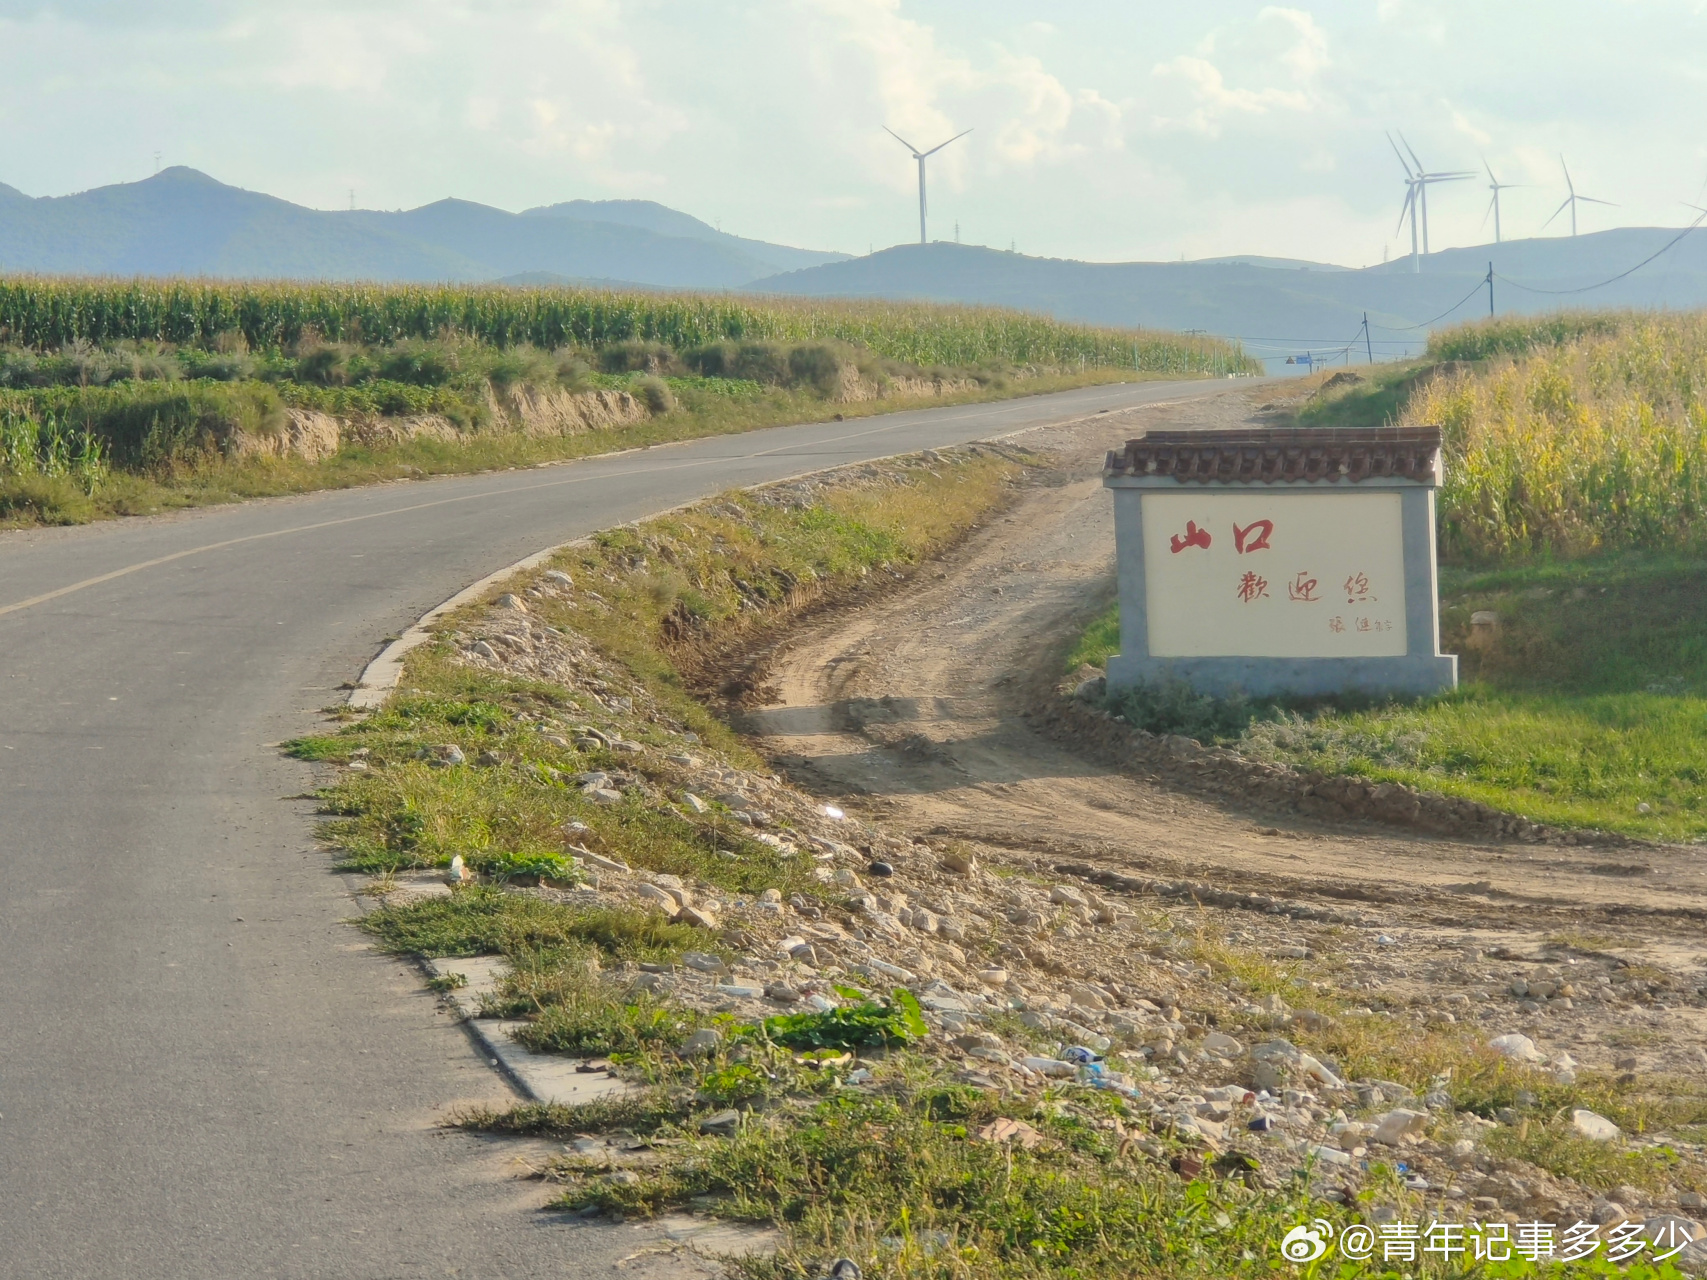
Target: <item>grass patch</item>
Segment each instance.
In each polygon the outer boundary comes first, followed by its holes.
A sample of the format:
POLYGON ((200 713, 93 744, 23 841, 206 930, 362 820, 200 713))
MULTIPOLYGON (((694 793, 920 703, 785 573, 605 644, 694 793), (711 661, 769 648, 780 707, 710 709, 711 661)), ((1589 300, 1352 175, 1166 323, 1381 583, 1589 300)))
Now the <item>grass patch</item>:
POLYGON ((838 989, 839 995, 859 1002, 820 1012, 773 1016, 764 1020, 761 1034, 773 1043, 792 1050, 839 1050, 905 1044, 929 1034, 916 998, 903 988, 895 990, 892 1001, 865 1000, 854 989, 838 989))
MULTIPOLYGON (((1447 566, 1442 573, 1442 649, 1460 654, 1463 685, 1452 694, 1421 701, 1263 700, 1206 697, 1183 685, 1142 688, 1123 694, 1113 706, 1135 727, 1228 745, 1259 759, 1452 794, 1559 827, 1603 829, 1655 839, 1694 840, 1707 833, 1707 562, 1674 552, 1618 551, 1576 560, 1471 568, 1447 566), (1486 610, 1499 618, 1492 635, 1472 628, 1471 617, 1486 610)), ((1119 647, 1105 632, 1117 624, 1111 611, 1090 624, 1077 647, 1086 654, 1119 647)))
POLYGON ((1109 658, 1119 652, 1120 643, 1118 602, 1113 602, 1087 624, 1069 651, 1063 665, 1064 670, 1070 673, 1076 671, 1083 665, 1103 668, 1109 658))
POLYGON ((736 396, 689 386, 675 390, 676 410, 629 426, 560 436, 530 436, 519 431, 491 430, 445 440, 420 437, 398 444, 349 444, 320 463, 297 458, 203 456, 165 468, 136 473, 107 470, 92 493, 72 475, 10 470, 0 462, 0 528, 34 524, 69 524, 319 490, 350 488, 390 481, 524 468, 609 452, 819 420, 837 412, 850 419, 923 407, 975 403, 1150 377, 1129 372, 1091 369, 1081 373, 1044 374, 1002 387, 978 387, 940 396, 897 396, 874 401, 830 403, 814 392, 762 387, 757 395, 736 396))
POLYGON ((1545 1121, 1537 1120, 1526 1126, 1503 1126, 1490 1132, 1487 1141, 1489 1151, 1497 1156, 1525 1160, 1560 1177, 1567 1177, 1595 1191, 1606 1193, 1624 1184, 1652 1192, 1674 1187, 1698 1191, 1707 1172, 1685 1159, 1674 1149, 1666 1145, 1629 1150, 1612 1143, 1592 1141, 1577 1134, 1566 1116, 1545 1121))
MULTIPOLYGON (((919 1061, 885 1063, 879 1090, 850 1089, 750 1118, 731 1139, 696 1139, 687 1114, 673 1131, 684 1144, 668 1162, 631 1180, 564 1160, 552 1173, 567 1184, 561 1203, 646 1215, 686 1203, 713 1204, 719 1217, 782 1225, 790 1243, 777 1258, 736 1264, 749 1277, 820 1274, 822 1260, 847 1255, 882 1276, 1074 1277, 1093 1275, 1158 1277, 1267 1275, 1280 1237, 1300 1217, 1333 1213, 1311 1205, 1299 1184, 1266 1191, 1219 1178, 1187 1182, 1131 1148, 1120 1104, 1092 1094, 1034 1101, 1005 1099, 944 1081, 919 1061), (1024 1121, 1044 1139, 1031 1149, 977 1140, 977 1129, 1003 1117, 1024 1121)), ((498 1121, 516 1131, 556 1134, 603 1119, 583 1110, 533 1111, 498 1121)))
POLYGON ((706 935, 687 926, 671 924, 655 913, 612 907, 572 907, 474 884, 443 898, 432 898, 406 905, 380 907, 363 918, 362 925, 390 952, 440 958, 561 951, 574 953, 590 947, 613 959, 643 961, 677 960, 683 950, 704 944, 706 935))
POLYGON ((1340 429, 1374 427, 1393 424, 1399 419, 1409 398, 1418 385, 1436 374, 1433 359, 1383 364, 1349 372, 1353 376, 1346 380, 1343 373, 1330 376, 1294 410, 1294 422, 1299 427, 1317 429, 1340 429))

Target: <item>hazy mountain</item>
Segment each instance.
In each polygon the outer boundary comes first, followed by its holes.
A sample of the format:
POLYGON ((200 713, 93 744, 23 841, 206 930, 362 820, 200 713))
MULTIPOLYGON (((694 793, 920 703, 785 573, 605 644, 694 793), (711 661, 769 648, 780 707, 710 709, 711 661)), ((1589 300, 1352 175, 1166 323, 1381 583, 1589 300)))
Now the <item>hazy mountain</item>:
POLYGON ((1344 271, 1354 269, 1343 266, 1306 260, 1258 255, 1230 255, 1193 260, 1198 263, 1219 265, 1224 264, 1259 266, 1280 269, 1318 270, 1323 271, 1344 271))
POLYGON ((731 235, 687 214, 652 201, 638 200, 573 201, 524 210, 522 216, 572 218, 589 222, 604 222, 636 227, 658 234, 725 245, 767 264, 773 272, 785 272, 848 259, 847 254, 801 249, 731 235))
POLYGON ((1348 343, 1368 314, 1376 354, 1396 354, 1421 346, 1428 323, 1446 311, 1442 324, 1487 314, 1486 291, 1475 291, 1491 259, 1497 276, 1494 303, 1501 313, 1551 311, 1563 307, 1707 307, 1707 228, 1696 231, 1658 259, 1620 281, 1585 293, 1559 292, 1598 282, 1632 267, 1676 237, 1677 230, 1639 228, 1443 251, 1422 260, 1423 271, 1412 273, 1408 259, 1356 271, 1312 264, 1257 265, 1262 259, 1185 262, 1094 263, 1038 258, 985 248, 944 243, 898 246, 868 256, 777 276, 752 286, 766 292, 820 296, 885 297, 1002 305, 1093 323, 1204 331, 1248 340, 1254 355, 1348 343))
MULTIPOLYGON (((538 271, 575 279, 623 280, 652 286, 711 289, 737 288, 799 261, 787 249, 718 233, 677 235, 607 218, 515 214, 467 201, 447 199, 411 211, 320 211, 228 186, 190 168, 174 167, 143 181, 110 186, 63 197, 28 198, 8 187, 0 188, 0 270, 90 274, 475 281, 538 271)), ((660 205, 652 208, 685 224, 704 225, 660 205)), ((835 255, 810 254, 811 262, 831 261, 835 255)))
POLYGON ((1431 320, 1447 323, 1486 314, 1486 292, 1477 289, 1491 259, 1496 270, 1495 301, 1501 313, 1544 311, 1564 306, 1707 307, 1707 228, 1694 232, 1649 264, 1602 289, 1571 292, 1628 270, 1675 239, 1675 229, 1632 228, 1444 251, 1423 258, 1419 274, 1404 259, 1361 270, 1291 259, 1242 254, 1194 262, 1095 263, 1035 257, 957 244, 902 245, 860 258, 778 246, 723 233, 695 218, 651 201, 575 201, 514 213, 451 198, 408 211, 319 211, 220 183, 192 169, 173 167, 149 179, 61 197, 32 198, 0 183, 0 270, 85 274, 457 281, 761 291, 797 295, 910 298, 1001 305, 1095 323, 1203 331, 1243 339, 1253 353, 1269 356, 1347 344, 1369 314, 1376 354, 1398 354, 1421 344, 1431 320))

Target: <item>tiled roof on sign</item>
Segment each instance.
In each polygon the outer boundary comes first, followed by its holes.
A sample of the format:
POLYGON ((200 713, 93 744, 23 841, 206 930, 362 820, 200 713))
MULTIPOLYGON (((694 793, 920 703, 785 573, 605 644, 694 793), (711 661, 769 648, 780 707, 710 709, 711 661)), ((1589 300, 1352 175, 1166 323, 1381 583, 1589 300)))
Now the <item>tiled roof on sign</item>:
POLYGON ((1437 480, 1442 434, 1438 427, 1415 428, 1327 429, 1268 428, 1200 431, 1151 431, 1108 454, 1105 475, 1170 476, 1179 482, 1266 483, 1293 481, 1355 482, 1376 478, 1402 478, 1431 484, 1437 480))

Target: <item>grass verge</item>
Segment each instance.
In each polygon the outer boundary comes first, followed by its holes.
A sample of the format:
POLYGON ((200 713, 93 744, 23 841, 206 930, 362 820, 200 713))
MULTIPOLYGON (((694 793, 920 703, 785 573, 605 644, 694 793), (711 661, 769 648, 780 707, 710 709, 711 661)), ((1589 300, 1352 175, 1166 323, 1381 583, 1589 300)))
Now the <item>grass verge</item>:
MULTIPOLYGON (((1386 704, 1266 702, 1207 698, 1183 688, 1147 689, 1125 696, 1118 709, 1137 727, 1230 745, 1256 758, 1312 770, 1397 782, 1470 799, 1558 827, 1603 829, 1652 839, 1693 840, 1707 836, 1707 667, 1707 564, 1674 554, 1626 552, 1575 560, 1486 569, 1443 569, 1442 647, 1461 656, 1461 688, 1440 698, 1386 704), (1496 623, 1471 626, 1476 614, 1494 614, 1496 623)), ((1119 646, 1113 609, 1088 626, 1075 650, 1076 659, 1100 666, 1119 646)))
POLYGON ((394 444, 347 444, 332 456, 316 463, 297 457, 187 455, 167 465, 137 472, 98 466, 94 481, 80 472, 75 457, 66 464, 9 468, 0 457, 0 528, 47 524, 66 524, 311 491, 356 487, 389 481, 538 466, 607 452, 820 420, 833 414, 853 418, 931 407, 984 402, 1095 385, 1142 380, 1149 375, 1095 368, 1083 372, 1039 375, 1029 379, 928 397, 897 395, 880 400, 834 403, 811 391, 742 383, 734 395, 711 379, 657 379, 670 388, 675 408, 630 426, 565 435, 536 436, 513 430, 488 430, 444 440, 425 436, 394 444))

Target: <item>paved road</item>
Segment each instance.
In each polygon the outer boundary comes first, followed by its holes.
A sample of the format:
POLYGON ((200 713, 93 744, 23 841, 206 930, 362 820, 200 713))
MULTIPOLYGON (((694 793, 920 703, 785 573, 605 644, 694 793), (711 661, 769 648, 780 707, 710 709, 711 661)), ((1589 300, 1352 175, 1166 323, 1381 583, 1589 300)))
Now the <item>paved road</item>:
POLYGON ((0 1277, 237 1280, 242 1277, 548 1276, 603 1274, 631 1241, 573 1229, 525 1210, 539 1192, 515 1182, 492 1144, 432 1127, 448 1103, 505 1094, 407 969, 364 948, 345 887, 313 845, 310 804, 281 802, 312 779, 267 745, 307 730, 383 640, 468 583, 542 547, 716 491, 835 464, 983 437, 1105 409, 1205 393, 1226 385, 1146 383, 1005 402, 783 428, 537 469, 331 493, 75 529, 0 534, 0 1277))

